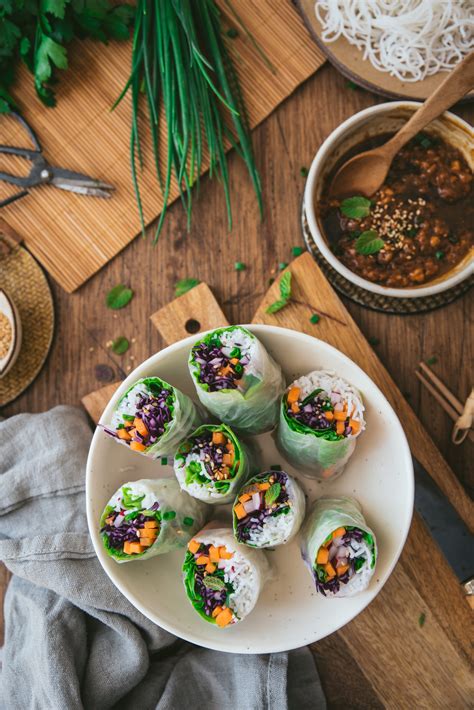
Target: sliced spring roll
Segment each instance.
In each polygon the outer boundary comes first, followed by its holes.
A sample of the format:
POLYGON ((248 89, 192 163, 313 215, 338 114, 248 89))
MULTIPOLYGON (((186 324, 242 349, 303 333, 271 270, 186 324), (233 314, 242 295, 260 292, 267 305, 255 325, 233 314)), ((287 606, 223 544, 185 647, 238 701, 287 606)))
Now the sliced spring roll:
POLYGON ((233 506, 233 518, 234 534, 238 542, 253 547, 262 548, 273 547, 287 543, 298 531, 303 521, 305 512, 305 499, 303 491, 297 481, 284 471, 272 470, 255 475, 240 490, 233 506))
POLYGON ((277 438, 278 447, 290 463, 305 470, 311 476, 322 479, 334 478, 342 472, 355 447, 357 438, 365 428, 364 407, 360 394, 351 384, 331 371, 320 370, 312 372, 299 378, 293 382, 282 397, 277 438))
POLYGON ((257 434, 272 429, 277 422, 279 399, 285 385, 280 366, 273 360, 259 340, 252 333, 242 326, 232 326, 212 331, 197 342, 192 348, 189 361, 190 371, 201 403, 215 416, 241 433, 257 434))
POLYGON ((100 520, 100 531, 104 547, 108 554, 119 563, 147 559, 185 546, 206 521, 209 508, 180 490, 179 485, 173 477, 168 479, 144 479, 124 484, 112 497, 105 508, 100 520))
POLYGON ((117 404, 110 424, 102 428, 117 441, 146 456, 153 458, 173 455, 180 441, 190 433, 201 421, 201 416, 191 399, 176 388, 156 376, 139 380, 126 391, 117 404))
POLYGON ((334 597, 348 597, 356 595, 367 588, 375 569, 377 550, 375 535, 366 523, 359 503, 354 499, 349 497, 331 498, 320 498, 312 509, 302 529, 302 556, 314 579, 317 591, 325 596, 334 597))
POLYGON ((206 424, 198 428, 184 441, 180 445, 174 459, 174 468, 179 483, 182 489, 194 497, 211 504, 222 504, 232 502, 239 487, 249 476, 251 472, 251 457, 249 451, 230 428, 223 424, 217 425, 210 425, 206 424))
POLYGON ((211 528, 200 531, 189 543, 183 566, 183 580, 188 599, 198 614, 205 620, 221 628, 233 625, 244 619, 254 608, 262 588, 270 573, 270 566, 263 552, 250 549, 237 543, 230 528, 211 528))

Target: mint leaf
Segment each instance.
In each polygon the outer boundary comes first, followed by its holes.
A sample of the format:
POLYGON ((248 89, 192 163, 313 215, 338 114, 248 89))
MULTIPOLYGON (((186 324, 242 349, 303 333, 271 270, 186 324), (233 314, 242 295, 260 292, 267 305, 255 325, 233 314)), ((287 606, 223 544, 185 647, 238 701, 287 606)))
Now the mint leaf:
POLYGON ((125 353, 129 348, 129 343, 128 339, 123 336, 119 336, 119 337, 112 341, 112 346, 111 344, 112 351, 116 354, 121 355, 125 353))
POLYGON ((52 64, 61 69, 66 69, 68 66, 66 49, 61 45, 56 42, 49 37, 42 35, 41 42, 36 53, 35 72, 36 79, 40 82, 45 82, 52 77, 52 64))
POLYGON ((278 300, 273 303, 266 309, 266 313, 272 314, 277 312, 289 304, 290 301, 288 299, 284 299, 282 300, 278 300))
POLYGON ((271 485, 269 489, 265 493, 265 504, 270 507, 278 498, 280 494, 281 488, 281 484, 277 482, 271 485))
POLYGON ((340 210, 342 214, 350 218, 356 219, 360 219, 369 215, 371 203, 370 200, 361 196, 355 196, 343 200, 340 205, 340 210))
POLYGON ((200 284, 199 280, 195 278, 190 278, 186 279, 182 279, 175 283, 175 296, 178 297, 186 293, 196 286, 200 284))
POLYGON ((113 288, 107 293, 106 298, 106 305, 110 308, 116 310, 124 307, 129 303, 133 296, 133 291, 121 283, 113 288))
POLYGON ((374 254, 381 250, 384 245, 384 241, 380 238, 375 230, 369 230, 362 233, 355 242, 355 246, 357 253, 364 255, 369 255, 374 254))
POLYGON ((204 586, 210 589, 218 591, 225 589, 225 584, 223 580, 216 576, 206 575, 203 579, 204 586))
POLYGON ((282 277, 280 281, 280 292, 282 299, 286 299, 286 300, 290 299, 291 295, 291 283, 292 275, 290 271, 287 271, 282 277))

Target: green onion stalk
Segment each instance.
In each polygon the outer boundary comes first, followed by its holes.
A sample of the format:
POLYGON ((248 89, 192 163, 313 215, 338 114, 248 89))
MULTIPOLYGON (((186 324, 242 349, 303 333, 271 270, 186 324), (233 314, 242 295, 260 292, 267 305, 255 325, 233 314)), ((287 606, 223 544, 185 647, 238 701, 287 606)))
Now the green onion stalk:
POLYGON ((154 167, 163 197, 163 208, 153 237, 156 242, 163 226, 173 178, 177 184, 181 200, 187 215, 188 230, 191 222, 192 188, 198 186, 206 150, 208 155, 210 177, 217 176, 223 185, 229 228, 233 227, 226 150, 229 145, 234 146, 246 163, 262 215, 262 201, 260 181, 255 164, 248 121, 238 80, 223 34, 220 11, 213 0, 138 0, 133 40, 131 74, 115 106, 130 90, 132 102, 132 119, 130 139, 130 157, 132 178, 142 230, 145 236, 145 221, 140 190, 139 169, 144 164, 140 136, 143 120, 147 121, 150 127, 154 167), (159 137, 160 109, 164 114, 167 130, 167 142, 164 166, 160 165, 160 142, 159 137), (142 99, 145 103, 145 113, 141 112, 142 99))

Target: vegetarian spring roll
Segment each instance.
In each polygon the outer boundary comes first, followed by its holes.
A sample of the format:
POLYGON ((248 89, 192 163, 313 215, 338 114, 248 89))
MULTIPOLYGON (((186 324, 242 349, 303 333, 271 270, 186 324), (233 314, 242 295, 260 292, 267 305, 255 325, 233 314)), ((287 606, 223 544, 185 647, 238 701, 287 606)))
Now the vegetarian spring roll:
POLYGON ((215 416, 241 433, 257 434, 272 429, 276 423, 278 416, 279 399, 285 385, 280 366, 273 360, 259 340, 252 333, 242 326, 231 326, 212 331, 197 342, 192 348, 189 361, 190 371, 201 403, 215 416))
POLYGON ((259 474, 250 479, 240 490, 233 506, 233 518, 234 534, 238 542, 254 547, 261 548, 273 547, 287 543, 298 531, 303 521, 305 512, 305 499, 304 494, 298 482, 284 471, 272 470, 259 474))
POLYGON ((108 555, 120 563, 145 559, 184 547, 195 533, 201 529, 207 518, 208 507, 180 490, 179 485, 173 477, 168 479, 144 479, 124 484, 112 497, 105 508, 100 520, 100 531, 104 547, 108 555))
POLYGON ((278 447, 290 463, 307 471, 309 475, 322 479, 334 478, 342 472, 355 447, 357 438, 365 428, 364 407, 360 394, 351 384, 331 371, 314 371, 295 380, 286 391, 282 398, 277 436, 278 447))
POLYGON ((187 596, 197 613, 205 620, 221 628, 235 624, 244 619, 254 608, 262 588, 270 573, 270 566, 263 552, 250 549, 236 543, 231 528, 210 528, 200 531, 189 543, 183 566, 183 580, 187 596))
POLYGON ((247 448, 234 433, 231 428, 223 424, 217 425, 206 425, 198 428, 184 441, 180 445, 174 459, 174 468, 179 483, 182 489, 194 497, 211 504, 224 504, 232 501, 239 486, 249 477, 251 470, 250 455, 247 448))
POLYGON ((302 556, 313 576, 317 591, 325 596, 334 597, 349 597, 359 593, 367 588, 375 569, 377 550, 375 535, 366 523, 359 504, 355 499, 349 497, 331 498, 320 498, 312 509, 302 529, 302 556))
POLYGON ((200 422, 200 415, 191 399, 176 388, 157 377, 140 379, 130 387, 117 403, 110 426, 104 426, 104 430, 118 441, 133 450, 152 458, 173 455, 180 441, 190 433, 200 422))

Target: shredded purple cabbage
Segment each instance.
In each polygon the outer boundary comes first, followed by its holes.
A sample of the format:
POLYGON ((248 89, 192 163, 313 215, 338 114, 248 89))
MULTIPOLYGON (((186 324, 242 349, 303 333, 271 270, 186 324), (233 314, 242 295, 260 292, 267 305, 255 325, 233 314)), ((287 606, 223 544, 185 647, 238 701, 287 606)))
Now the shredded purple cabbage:
POLYGON ((287 404, 287 416, 296 420, 314 430, 322 430, 331 428, 332 424, 325 416, 325 409, 322 407, 327 407, 329 401, 325 392, 320 392, 312 397, 304 403, 298 403, 300 408, 298 412, 293 412, 290 405, 287 404))
MULTIPOLYGON (((223 456, 229 452, 226 448, 226 444, 217 444, 212 441, 213 431, 207 430, 194 438, 192 448, 189 453, 199 454, 200 460, 203 462, 207 472, 212 480, 222 480, 222 477, 226 479, 231 477, 230 474, 233 466, 224 465, 223 460, 223 456)), ((228 437, 224 434, 228 442, 228 437)))
MULTIPOLYGON (((316 588, 326 597, 326 592, 334 594, 338 592, 342 584, 347 584, 355 573, 355 562, 357 558, 349 558, 349 568, 343 575, 334 577, 326 582, 322 582, 318 577, 316 571, 314 571, 314 576, 316 588)), ((350 545, 351 541, 356 541, 360 544, 363 540, 363 534, 361 530, 357 529, 354 529, 346 532, 342 539, 344 545, 350 545)))
MULTIPOLYGON (((261 492, 260 496, 261 500, 261 508, 250 513, 245 517, 237 521, 237 539, 241 542, 247 542, 250 538, 251 531, 262 531, 266 521, 269 517, 273 516, 281 510, 289 506, 289 496, 287 488, 288 476, 284 471, 269 471, 255 479, 256 482, 261 483, 268 481, 273 476, 273 483, 279 483, 281 487, 278 497, 270 507, 265 504, 265 492, 261 492)), ((240 495, 248 491, 246 486, 241 490, 240 495)))
MULTIPOLYGON (((156 517, 148 516, 143 515, 140 511, 136 511, 136 516, 128 520, 123 519, 119 526, 114 525, 115 520, 120 515, 126 515, 131 512, 124 509, 118 511, 111 511, 106 517, 107 519, 112 518, 112 523, 107 523, 100 529, 100 533, 106 535, 111 548, 122 551, 126 541, 133 542, 139 542, 138 530, 144 528, 144 523, 148 520, 156 520, 156 517)), ((159 503, 156 501, 148 510, 159 510, 159 503)))
MULTIPOLYGON (((133 427, 133 422, 124 419, 122 428, 128 431, 134 430, 130 440, 122 440, 129 445, 132 440, 141 444, 147 447, 152 446, 162 436, 165 431, 167 426, 172 419, 172 413, 169 399, 172 395, 171 391, 165 388, 156 393, 151 393, 143 392, 137 393, 136 398, 134 416, 142 421, 146 427, 148 434, 142 435, 133 427)), ((113 432, 109 428, 104 427, 105 432, 119 439, 117 431, 113 432)))
MULTIPOLYGON (((203 582, 205 569, 205 565, 196 565, 195 572, 195 588, 201 597, 204 603, 204 613, 211 618, 215 608, 219 606, 221 607, 225 605, 227 594, 227 589, 215 590, 205 586, 203 582)), ((201 544, 198 555, 207 555, 208 557, 210 545, 201 544)))
MULTIPOLYGON (((243 377, 243 369, 240 373, 236 372, 235 367, 230 361, 231 358, 223 354, 222 350, 222 346, 219 347, 214 344, 209 344, 202 342, 193 348, 193 360, 200 366, 199 375, 199 382, 208 385, 209 391, 213 392, 225 389, 237 389, 239 380, 243 377), (224 369, 226 374, 221 374, 224 369)), ((244 357, 239 360, 242 367, 248 363, 248 359, 244 357)))

